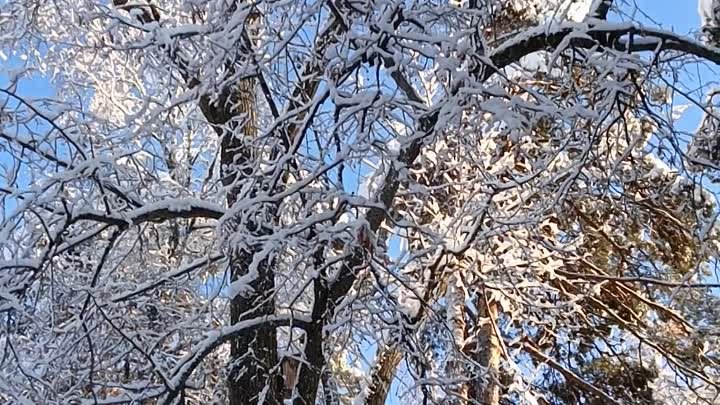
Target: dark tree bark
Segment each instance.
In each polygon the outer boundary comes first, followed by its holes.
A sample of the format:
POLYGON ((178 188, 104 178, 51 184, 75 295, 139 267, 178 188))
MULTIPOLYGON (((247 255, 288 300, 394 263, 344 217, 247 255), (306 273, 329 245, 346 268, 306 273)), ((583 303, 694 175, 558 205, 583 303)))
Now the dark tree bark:
MULTIPOLYGON (((236 337, 231 343, 231 347, 228 380, 229 405, 276 404, 281 403, 282 379, 276 370, 278 365, 276 328, 270 324, 250 329, 236 337)), ((230 130, 224 131, 221 146, 221 166, 224 186, 228 188, 227 203, 229 207, 233 206, 239 198, 239 182, 251 174, 252 169, 248 167, 252 162, 254 153, 250 144, 257 136, 255 107, 256 103, 256 80, 252 78, 241 80, 233 94, 233 99, 225 101, 224 105, 235 105, 235 110, 222 115, 232 119, 242 119, 241 125, 231 122, 228 126, 230 130)), ((275 285, 272 258, 263 258, 258 267, 256 277, 248 284, 249 290, 233 297, 230 306, 230 325, 243 320, 274 314, 275 309, 274 293, 275 285)), ((248 274, 249 268, 257 252, 251 250, 235 249, 231 245, 228 257, 231 280, 235 281, 248 274)), ((248 232, 255 236, 260 236, 264 230, 261 224, 249 223, 243 228, 233 229, 239 224, 231 224, 229 232, 248 232)))

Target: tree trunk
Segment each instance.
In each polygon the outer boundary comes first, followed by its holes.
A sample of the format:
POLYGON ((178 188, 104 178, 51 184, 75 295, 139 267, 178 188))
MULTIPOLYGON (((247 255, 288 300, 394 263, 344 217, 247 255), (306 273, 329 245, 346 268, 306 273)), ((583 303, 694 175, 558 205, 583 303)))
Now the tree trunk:
MULTIPOLYGON (((229 405, 279 404, 281 400, 282 387, 282 378, 274 369, 278 363, 276 329, 271 326, 263 326, 245 331, 231 341, 228 380, 229 405)), ((218 103, 224 103, 217 108, 233 108, 224 116, 220 116, 218 121, 229 123, 230 131, 224 131, 221 143, 221 153, 222 181, 224 186, 228 188, 227 203, 229 207, 237 202, 239 189, 236 183, 252 174, 252 159, 256 157, 250 142, 257 138, 256 117, 256 79, 249 78, 240 81, 235 89, 231 89, 229 99, 221 99, 218 103), (240 125, 230 122, 231 118, 244 120, 240 125)), ((230 309, 230 325, 234 324, 242 320, 270 315, 275 311, 274 293, 275 285, 272 259, 264 258, 258 266, 257 275, 248 285, 250 292, 243 292, 232 298, 230 309)), ((231 280, 235 281, 246 275, 256 253, 254 250, 234 249, 231 245, 228 257, 231 280)), ((247 232, 254 236, 260 236, 263 231, 260 223, 248 223, 244 228, 232 223, 228 233, 247 232)))
POLYGON ((475 360, 483 369, 480 376, 470 390, 469 395, 473 402, 485 405, 498 405, 500 398, 501 388, 499 380, 499 369, 502 351, 500 340, 496 328, 496 323, 499 307, 498 303, 490 299, 486 293, 477 293, 478 323, 479 327, 476 337, 476 347, 475 360))
MULTIPOLYGON (((467 291, 459 275, 456 271, 450 277, 448 281, 447 291, 448 311, 447 315, 452 334, 454 348, 459 352, 450 361, 448 365, 448 375, 453 378, 460 380, 467 378, 467 369, 465 366, 464 355, 468 348, 468 329, 466 320, 465 301, 467 291)), ((450 402, 454 405, 467 405, 470 388, 468 383, 464 382, 459 382, 452 387, 451 395, 455 398, 450 402)))
POLYGON ((393 347, 389 347, 384 349, 378 353, 378 360, 373 372, 369 395, 366 400, 366 405, 384 405, 397 367, 402 358, 402 352, 393 347))
MULTIPOLYGON (((314 405, 321 376, 326 364, 323 348, 324 340, 323 333, 327 312, 333 310, 329 297, 329 289, 325 272, 321 272, 313 281, 314 299, 312 315, 312 324, 306 328, 306 338, 304 352, 304 361, 300 368, 300 372, 296 391, 297 395, 294 399, 294 405, 314 405)), ((317 265, 323 259, 323 249, 319 249, 316 254, 317 265)))
MULTIPOLYGON (((207 95, 201 96, 199 104, 201 111, 221 139, 220 163, 222 182, 227 189, 227 204, 229 208, 238 200, 240 188, 237 183, 252 174, 252 159, 256 157, 251 142, 257 138, 256 115, 256 79, 248 78, 239 81, 237 85, 224 89, 215 103, 207 95)), ((242 333, 230 343, 231 354, 228 367, 228 401, 230 405, 279 404, 282 392, 282 377, 273 371, 278 363, 276 329, 271 326, 261 326, 242 333)), ((264 259, 258 266, 257 277, 249 283, 251 293, 238 295, 232 298, 230 306, 230 325, 246 319, 269 315, 275 313, 274 292, 275 285, 272 259, 264 259)), ((256 253, 255 249, 237 250, 230 246, 228 254, 228 269, 233 282, 246 275, 256 253)), ((127 0, 113 0, 113 4, 128 11, 140 9, 137 19, 144 23, 160 21, 158 9, 152 6, 145 7, 129 4, 127 0)), ((230 220, 230 225, 226 232, 226 238, 236 232, 248 232, 257 237, 263 233, 261 224, 249 223, 244 230, 230 220)), ((251 43, 257 36, 257 15, 251 14, 245 22, 251 43)), ((192 88, 198 84, 186 71, 182 73, 192 88)), ((230 16, 236 9, 239 2, 234 2, 227 11, 230 16)))
POLYGON ((323 390, 325 405, 340 405, 338 387, 334 377, 331 371, 326 367, 322 374, 322 380, 323 390))

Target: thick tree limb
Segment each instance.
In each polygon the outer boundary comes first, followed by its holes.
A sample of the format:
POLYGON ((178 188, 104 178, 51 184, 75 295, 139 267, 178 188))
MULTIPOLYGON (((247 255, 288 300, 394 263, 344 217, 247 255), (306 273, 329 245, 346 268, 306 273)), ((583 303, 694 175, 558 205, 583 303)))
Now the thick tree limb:
POLYGON ((205 201, 193 198, 177 198, 148 204, 142 207, 117 214, 107 214, 100 211, 86 211, 73 216, 71 223, 86 220, 124 227, 132 225, 136 225, 147 222, 161 222, 174 219, 203 218, 212 219, 221 219, 226 211, 221 207, 205 201))
POLYGON ((606 20, 609 12, 614 0, 594 0, 590 8, 588 15, 588 17, 602 20, 606 20))
POLYGON ((145 4, 135 3, 131 3, 127 0, 113 0, 112 2, 114 6, 118 8, 126 11, 131 12, 135 10, 139 10, 139 13, 135 14, 138 21, 145 24, 153 22, 159 22, 161 16, 156 6, 149 3, 145 4))
POLYGON ((546 50, 556 50, 559 46, 589 49, 598 47, 611 49, 623 52, 646 52, 675 51, 701 58, 720 65, 720 49, 707 47, 701 43, 677 35, 671 32, 641 27, 631 24, 605 24, 565 23, 549 29, 544 26, 537 27, 508 41, 497 48, 489 55, 489 69, 482 65, 475 68, 472 73, 480 75, 481 81, 485 81, 499 70, 517 62, 524 57, 535 52, 546 50))
POLYGON ((395 371, 402 358, 402 352, 396 348, 392 347, 384 349, 378 356, 378 359, 373 370, 371 384, 369 388, 370 392, 366 399, 366 405, 384 405, 387 397, 392 380, 395 375, 395 371))

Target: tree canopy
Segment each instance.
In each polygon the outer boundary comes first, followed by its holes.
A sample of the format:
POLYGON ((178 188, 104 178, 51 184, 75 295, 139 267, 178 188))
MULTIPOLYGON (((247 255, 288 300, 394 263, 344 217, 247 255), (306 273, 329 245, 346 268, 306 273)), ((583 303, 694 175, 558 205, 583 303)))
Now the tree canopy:
POLYGON ((720 57, 711 37, 674 32, 647 23, 631 1, 617 0, 53 0, 2 0, 0 12, 0 304, 0 403, 77 404, 381 405, 394 403, 473 405, 680 405, 720 403, 720 279, 716 269, 720 246, 717 175, 720 168, 720 121, 715 74, 720 57), (46 84, 49 96, 22 90, 31 81, 46 84), (702 112, 694 121, 686 111, 702 112))

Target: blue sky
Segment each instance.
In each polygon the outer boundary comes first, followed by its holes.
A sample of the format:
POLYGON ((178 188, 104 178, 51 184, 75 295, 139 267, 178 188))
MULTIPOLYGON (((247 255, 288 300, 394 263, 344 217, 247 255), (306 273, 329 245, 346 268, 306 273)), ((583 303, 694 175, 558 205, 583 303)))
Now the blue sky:
MULTIPOLYGON (((681 34, 687 34, 691 37, 696 38, 699 31, 700 21, 697 10, 697 0, 625 0, 636 5, 638 10, 642 10, 646 15, 638 12, 634 17, 641 21, 647 26, 658 27, 681 34)), ((718 73, 704 66, 693 67, 692 76, 681 78, 686 84, 696 85, 698 84, 707 85, 709 81, 717 81, 718 73)), ((678 123, 686 130, 693 131, 701 118, 701 111, 697 108, 690 107, 686 112, 684 118, 678 123)), ((677 100, 680 104, 686 104, 687 100, 677 100)))
POLYGON ((699 24, 696 1, 692 0, 635 0, 634 4, 637 4, 639 9, 643 10, 658 23, 659 23, 666 29, 671 29, 676 32, 681 33, 696 31, 699 24))

